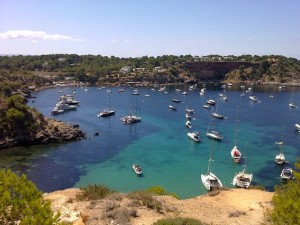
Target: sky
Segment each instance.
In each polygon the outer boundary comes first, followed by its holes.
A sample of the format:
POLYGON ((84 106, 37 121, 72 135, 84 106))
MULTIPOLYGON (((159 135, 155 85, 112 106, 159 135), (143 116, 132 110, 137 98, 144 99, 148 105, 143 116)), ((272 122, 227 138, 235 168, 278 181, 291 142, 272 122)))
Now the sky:
POLYGON ((211 54, 228 55, 280 55, 300 59, 300 0, 146 0, 0 0, 0 54, 17 54, 30 55, 53 54, 57 53, 86 55, 87 54, 107 56, 126 57, 156 56, 169 55, 184 55, 203 56, 211 54))

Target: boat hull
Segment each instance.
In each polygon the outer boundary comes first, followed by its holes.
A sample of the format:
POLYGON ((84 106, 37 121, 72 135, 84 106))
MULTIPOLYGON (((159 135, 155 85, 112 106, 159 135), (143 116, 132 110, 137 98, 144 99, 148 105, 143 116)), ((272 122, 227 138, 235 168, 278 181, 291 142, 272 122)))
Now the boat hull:
POLYGON ((254 174, 249 174, 245 173, 244 169, 243 171, 236 174, 233 179, 233 183, 232 184, 238 187, 244 188, 248 188, 250 185, 252 181, 253 175, 254 174))
POLYGON ((234 147, 231 151, 231 156, 234 162, 239 163, 240 162, 241 158, 242 157, 240 152, 235 145, 234 147))
POLYGON ((209 191, 213 189, 214 188, 220 188, 222 187, 222 183, 221 182, 218 178, 217 176, 210 172, 209 174, 201 174, 201 179, 202 183, 206 189, 207 190, 209 191))

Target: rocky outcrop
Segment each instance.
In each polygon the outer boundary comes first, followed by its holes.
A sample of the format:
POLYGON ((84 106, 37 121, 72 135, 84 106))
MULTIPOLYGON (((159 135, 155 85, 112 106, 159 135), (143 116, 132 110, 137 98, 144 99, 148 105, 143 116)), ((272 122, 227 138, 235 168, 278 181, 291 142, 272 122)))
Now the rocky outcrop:
POLYGON ((44 121, 42 126, 34 132, 28 133, 19 132, 15 137, 7 137, 0 140, 0 149, 10 148, 18 146, 27 146, 39 144, 60 143, 68 141, 80 140, 85 138, 85 133, 79 129, 78 125, 67 124, 60 121, 48 118, 44 118, 44 121))

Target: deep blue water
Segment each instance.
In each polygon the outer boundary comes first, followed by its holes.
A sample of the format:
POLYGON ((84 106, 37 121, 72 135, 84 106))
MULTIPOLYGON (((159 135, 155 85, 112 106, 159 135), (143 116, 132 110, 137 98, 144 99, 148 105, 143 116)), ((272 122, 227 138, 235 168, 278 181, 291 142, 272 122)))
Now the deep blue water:
POLYGON ((208 159, 212 141, 205 136, 214 108, 207 110, 201 106, 210 98, 218 100, 218 111, 229 118, 222 120, 212 120, 212 126, 223 134, 224 138, 223 142, 214 142, 212 170, 222 181, 224 186, 233 188, 231 183, 234 174, 242 169, 242 165, 233 163, 230 154, 234 142, 237 106, 239 114, 237 144, 242 153, 245 153, 247 141, 247 170, 254 175, 253 184, 265 186, 268 190, 272 190, 275 185, 280 183, 279 175, 283 167, 275 165, 274 158, 279 149, 274 142, 283 140, 285 156, 292 167, 300 152, 300 133, 296 132, 294 123, 300 123, 300 108, 290 109, 288 104, 292 95, 295 103, 300 106, 300 88, 287 87, 281 91, 275 86, 256 86, 252 89, 261 102, 255 103, 250 101, 247 92, 245 97, 240 97, 241 91, 239 86, 226 88, 225 93, 229 99, 226 103, 218 97, 219 93, 224 93, 221 85, 207 84, 207 93, 203 96, 199 95, 199 89, 192 91, 188 91, 188 86, 179 88, 188 92, 187 96, 175 92, 173 87, 166 88, 169 93, 165 94, 145 88, 138 88, 140 96, 132 96, 133 88, 126 87, 123 94, 118 93, 119 87, 109 87, 102 89, 95 87, 76 88, 76 98, 81 102, 77 110, 54 116, 50 113, 60 95, 72 93, 73 88, 57 89, 48 89, 35 93, 36 99, 28 103, 46 116, 53 117, 62 121, 80 125, 81 129, 87 133, 88 139, 69 143, 44 145, 16 149, 0 152, 0 167, 10 168, 14 171, 24 173, 42 190, 46 192, 72 187, 79 187, 91 184, 104 184, 120 192, 127 192, 157 185, 163 186, 167 191, 176 193, 182 198, 186 198, 207 193, 200 180, 200 174, 207 172, 208 159), (185 126, 185 109, 189 105, 195 110, 192 129, 202 132, 202 143, 195 143, 186 136, 187 130, 185 126), (131 125, 125 125, 119 119, 130 111, 131 106, 137 101, 141 112, 142 122, 131 125), (111 89, 111 107, 116 110, 116 115, 108 118, 98 118, 97 113, 108 106, 108 98, 107 89, 111 89), (169 111, 168 106, 174 96, 181 99, 182 103, 177 104, 178 111, 169 111), (144 175, 140 177, 135 176, 131 166, 135 162, 142 166, 144 175), (99 136, 93 137, 94 132, 99 132, 99 136), (147 93, 151 97, 144 97, 147 93))

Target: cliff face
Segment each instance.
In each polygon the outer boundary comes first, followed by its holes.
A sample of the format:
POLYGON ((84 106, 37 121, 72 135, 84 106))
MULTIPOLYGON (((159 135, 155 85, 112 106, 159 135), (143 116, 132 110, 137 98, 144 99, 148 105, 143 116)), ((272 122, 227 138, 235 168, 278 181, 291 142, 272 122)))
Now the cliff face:
POLYGON ((63 122, 48 118, 44 118, 43 123, 35 132, 27 133, 22 132, 21 130, 17 131, 17 135, 13 137, 5 137, 0 139, 0 149, 10 148, 18 146, 28 146, 38 144, 60 143, 68 141, 79 140, 85 138, 85 134, 77 126, 63 123, 63 122))
POLYGON ((198 80, 219 80, 224 78, 226 74, 233 70, 237 69, 241 66, 245 67, 243 68, 253 67, 257 65, 249 62, 194 62, 192 63, 187 63, 184 65, 185 69, 189 71, 195 75, 198 80))

